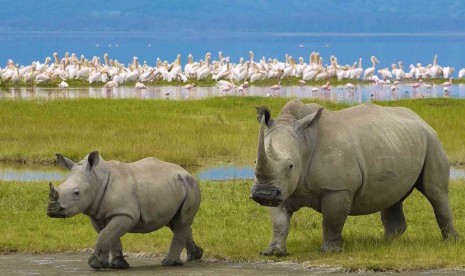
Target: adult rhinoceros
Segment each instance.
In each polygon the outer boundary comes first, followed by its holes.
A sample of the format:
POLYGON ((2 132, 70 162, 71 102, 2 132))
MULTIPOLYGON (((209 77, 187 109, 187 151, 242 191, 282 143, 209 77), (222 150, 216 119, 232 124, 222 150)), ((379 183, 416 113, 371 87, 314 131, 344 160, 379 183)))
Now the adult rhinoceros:
POLYGON ((330 111, 316 104, 304 104, 299 100, 293 100, 286 104, 277 119, 273 120, 268 107, 256 107, 260 126, 255 174, 255 182, 251 189, 251 198, 262 205, 269 206, 273 229, 272 242, 261 254, 281 256, 287 254, 286 241, 288 235, 290 219, 293 213, 303 207, 310 207, 323 214, 323 251, 341 251, 341 238, 343 226, 348 215, 361 215, 380 212, 386 238, 400 235, 407 229, 402 207, 403 200, 416 188, 428 199, 432 206, 441 232, 444 239, 459 237, 454 227, 448 197, 449 162, 436 133, 432 128, 411 110, 400 107, 383 107, 372 104, 365 104, 339 111, 330 111))
POLYGON ((110 267, 117 269, 130 267, 123 256, 120 237, 127 232, 136 233, 148 233, 167 226, 173 231, 173 237, 167 257, 163 261, 162 265, 181 265, 180 254, 183 249, 187 248, 187 261, 201 259, 203 251, 193 241, 191 226, 200 204, 200 190, 196 181, 187 171, 177 165, 152 158, 147 158, 131 163, 124 163, 116 161, 104 161, 97 152, 92 152, 81 161, 77 163, 57 153, 57 162, 71 171, 64 183, 57 187, 50 184, 50 201, 46 212, 50 217, 67 218, 82 212, 90 217, 93 227, 99 233, 94 252, 89 259, 89 264, 92 268, 97 269, 110 267), (109 263, 109 255, 110 251, 113 259, 109 263))

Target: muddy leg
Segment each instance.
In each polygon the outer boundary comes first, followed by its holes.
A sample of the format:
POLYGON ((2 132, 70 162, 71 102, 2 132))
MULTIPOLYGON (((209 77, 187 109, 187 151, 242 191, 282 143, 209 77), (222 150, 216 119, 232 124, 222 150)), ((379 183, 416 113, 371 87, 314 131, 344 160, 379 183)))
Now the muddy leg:
POLYGON ((106 268, 110 267, 109 258, 109 254, 113 244, 117 243, 120 237, 128 231, 133 227, 134 223, 133 219, 127 216, 114 216, 110 221, 99 233, 98 239, 95 247, 94 252, 90 257, 88 261, 89 266, 95 269, 99 269, 106 268))
POLYGON ((403 211, 403 202, 399 200, 399 202, 390 207, 386 209, 381 211, 381 219, 384 226, 384 234, 386 239, 394 238, 400 236, 404 233, 407 228, 405 217, 403 211))
POLYGON ((115 269, 125 269, 129 268, 129 265, 125 259, 122 252, 122 248, 121 239, 119 238, 116 242, 112 244, 111 251, 112 258, 110 264, 110 268, 115 269))
POLYGON ((180 223, 179 216, 176 216, 170 223, 169 227, 173 232, 173 236, 170 247, 168 253, 166 257, 162 262, 162 266, 178 266, 182 265, 181 258, 180 260, 180 255, 182 251, 186 245, 187 235, 187 226, 180 223))
POLYGON ((196 245, 193 239, 192 230, 190 226, 189 225, 188 230, 186 243, 187 255, 187 261, 200 260, 203 255, 203 249, 196 245))
POLYGON ((268 256, 273 255, 279 257, 288 255, 286 243, 287 237, 288 237, 290 221, 292 214, 293 213, 286 210, 282 206, 278 207, 269 207, 272 222, 273 230, 273 237, 271 242, 267 248, 259 254, 268 256))

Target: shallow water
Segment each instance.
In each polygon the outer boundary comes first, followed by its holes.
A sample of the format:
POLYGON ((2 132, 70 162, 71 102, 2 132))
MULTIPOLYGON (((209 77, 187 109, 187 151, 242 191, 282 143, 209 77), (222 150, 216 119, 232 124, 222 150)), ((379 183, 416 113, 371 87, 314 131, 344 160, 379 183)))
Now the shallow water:
POLYGON ((231 95, 244 96, 278 97, 297 98, 310 98, 357 104, 374 100, 392 100, 413 98, 438 97, 465 98, 465 84, 460 84, 449 86, 447 95, 441 85, 434 85, 430 88, 421 87, 414 90, 409 84, 400 84, 393 93, 390 83, 381 85, 357 85, 354 90, 349 90, 344 86, 339 86, 333 87, 328 91, 324 91, 320 89, 316 92, 312 92, 312 86, 295 86, 281 87, 280 90, 274 91, 267 87, 260 87, 252 86, 242 91, 232 89, 228 91, 221 91, 217 86, 209 87, 198 87, 188 90, 180 86, 164 86, 150 87, 140 90, 133 87, 120 87, 112 89, 90 87, 82 88, 70 88, 66 89, 33 87, 14 87, 0 91, 0 99, 29 100, 44 100, 67 99, 92 98, 123 99, 141 99, 145 100, 164 99, 181 100, 198 99, 231 95))
MULTIPOLYGON (((58 167, 32 166, 23 165, 13 166, 4 164, 0 166, 0 181, 38 182, 44 181, 57 182, 63 181, 69 172, 58 167)), ((254 178, 254 168, 247 166, 238 166, 231 165, 227 166, 219 166, 206 168, 202 168, 193 174, 201 181, 216 180, 222 181, 229 180, 250 180, 254 178)), ((451 168, 450 173, 450 179, 453 180, 465 178, 465 168, 451 168)))

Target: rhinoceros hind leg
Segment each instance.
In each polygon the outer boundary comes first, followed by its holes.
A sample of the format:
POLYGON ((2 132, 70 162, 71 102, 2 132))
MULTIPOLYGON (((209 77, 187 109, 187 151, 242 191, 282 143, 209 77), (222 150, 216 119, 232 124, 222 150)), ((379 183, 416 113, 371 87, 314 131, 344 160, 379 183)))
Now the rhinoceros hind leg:
POLYGON ((94 269, 102 269, 107 268, 110 266, 108 260, 97 255, 93 254, 89 257, 88 262, 89 266, 93 268, 94 269))
POLYGON ((113 257, 110 263, 110 268, 115 269, 126 269, 130 267, 128 263, 123 256, 116 256, 118 257, 113 257))
POLYGON ((399 200, 399 202, 390 207, 386 209, 381 211, 381 219, 384 226, 384 235, 386 239, 390 239, 401 236, 405 232, 407 228, 405 217, 403 211, 403 202, 399 200))
POLYGON ((186 246, 187 252, 187 256, 186 261, 192 261, 201 259, 203 255, 203 249, 195 244, 194 240, 193 239, 192 230, 190 226, 189 226, 187 231, 188 231, 187 235, 186 246))
POLYGON ((449 164, 446 153, 438 143, 429 143, 427 151, 427 155, 422 173, 415 186, 429 201, 433 208, 437 223, 444 239, 448 239, 455 240, 460 238, 460 236, 455 229, 453 222, 452 212, 449 204, 448 195, 449 171, 449 164))
POLYGON ((188 249, 187 256, 186 260, 188 261, 192 261, 201 259, 203 255, 203 250, 202 248, 197 246, 194 243, 195 249, 196 250, 189 251, 188 249))

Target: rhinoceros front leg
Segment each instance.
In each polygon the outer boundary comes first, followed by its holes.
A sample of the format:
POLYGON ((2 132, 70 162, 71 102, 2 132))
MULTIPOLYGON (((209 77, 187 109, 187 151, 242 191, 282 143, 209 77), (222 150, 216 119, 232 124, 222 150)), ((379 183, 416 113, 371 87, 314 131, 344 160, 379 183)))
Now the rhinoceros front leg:
POLYGON ((113 217, 107 224, 99 233, 97 241, 94 249, 94 253, 90 257, 88 261, 89 266, 95 269, 99 269, 106 268, 110 267, 109 258, 109 254, 112 249, 112 246, 116 244, 117 248, 118 247, 117 243, 120 242, 120 237, 130 230, 134 224, 134 220, 127 216, 122 215, 113 217))
POLYGON ((321 200, 321 212, 323 216, 323 242, 322 251, 327 252, 338 252, 342 250, 342 230, 347 217, 350 212, 352 200, 349 192, 345 191, 336 191, 327 193, 321 200))
POLYGON ((110 264, 110 268, 115 269, 125 269, 129 268, 129 265, 125 259, 122 252, 122 247, 121 240, 119 237, 116 242, 112 244, 111 249, 111 254, 112 256, 110 264))
POLYGON ((269 256, 273 255, 279 257, 288 255, 286 241, 289 231, 290 220, 293 213, 288 211, 281 206, 277 207, 269 207, 272 222, 273 230, 273 237, 271 242, 265 250, 260 253, 262 255, 269 256))

